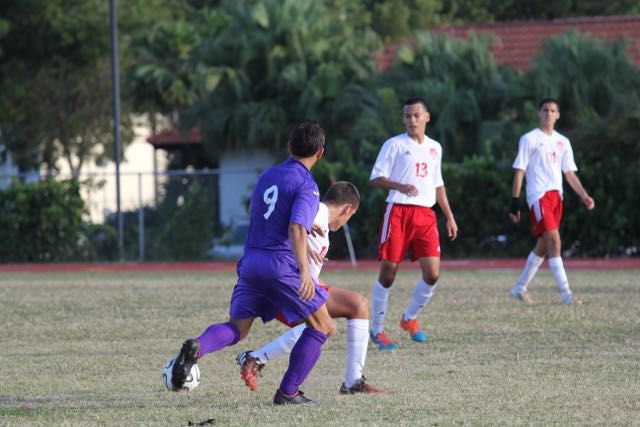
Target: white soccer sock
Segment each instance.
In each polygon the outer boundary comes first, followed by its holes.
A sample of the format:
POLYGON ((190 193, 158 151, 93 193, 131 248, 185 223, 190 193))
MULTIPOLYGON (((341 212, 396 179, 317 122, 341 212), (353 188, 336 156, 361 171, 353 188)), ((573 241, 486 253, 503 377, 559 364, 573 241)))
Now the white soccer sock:
POLYGON ((409 320, 416 319, 423 308, 424 308, 431 298, 435 289, 435 284, 431 285, 425 282, 423 278, 420 278, 415 286, 412 298, 410 301, 404 314, 404 320, 409 320))
POLYGON ((549 259, 549 266, 559 289, 562 295, 572 294, 570 290, 568 280, 563 264, 562 257, 554 257, 549 259))
POLYGON ((384 287, 377 281, 372 291, 371 326, 372 331, 374 335, 384 331, 384 323, 389 293, 389 289, 384 287))
POLYGON ((249 353, 252 357, 257 358, 262 362, 265 363, 269 360, 285 355, 290 354, 294 346, 300 337, 307 324, 303 323, 292 328, 269 343, 257 350, 252 351, 249 353))
POLYGON ((514 287, 514 290, 519 293, 526 291, 528 285, 543 262, 545 258, 537 256, 532 250, 528 257, 524 268, 514 287))
POLYGON ((347 388, 352 387, 362 376, 362 372, 364 367, 366 356, 368 343, 368 339, 369 320, 365 319, 352 319, 347 321, 347 342, 346 357, 345 384, 347 388))

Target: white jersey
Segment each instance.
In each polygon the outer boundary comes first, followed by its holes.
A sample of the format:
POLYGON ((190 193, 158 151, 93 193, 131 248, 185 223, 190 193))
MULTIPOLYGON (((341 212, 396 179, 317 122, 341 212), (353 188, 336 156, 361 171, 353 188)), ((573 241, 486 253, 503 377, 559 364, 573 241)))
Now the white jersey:
MULTIPOLYGON (((328 252, 329 246, 329 219, 328 208, 322 201, 319 205, 318 212, 312 224, 319 226, 323 230, 324 236, 309 234, 308 239, 309 250, 319 253, 324 258, 328 252)), ((317 264, 314 262, 310 262, 310 275, 317 280, 321 271, 323 264, 317 264)))
POLYGON ((444 185, 441 172, 442 147, 439 143, 425 135, 423 143, 419 144, 405 133, 389 139, 384 143, 378 155, 370 177, 370 181, 383 176, 391 181, 415 186, 418 190, 418 195, 413 197, 396 190, 390 189, 386 202, 431 207, 436 203, 436 188, 444 185))
POLYGON ((541 129, 537 128, 521 136, 519 143, 518 153, 513 164, 513 169, 525 170, 527 203, 531 208, 547 191, 558 190, 561 196, 563 192, 562 179, 563 173, 577 170, 570 141, 564 136, 554 130, 552 134, 547 136, 541 129))

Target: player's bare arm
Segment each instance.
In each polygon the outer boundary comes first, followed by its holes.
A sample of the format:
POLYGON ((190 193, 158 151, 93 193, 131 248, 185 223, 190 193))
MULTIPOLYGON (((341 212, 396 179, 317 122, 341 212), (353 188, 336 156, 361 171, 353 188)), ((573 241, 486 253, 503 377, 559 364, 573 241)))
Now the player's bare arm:
POLYGON ((565 177, 567 181, 574 191, 579 197, 588 210, 591 210, 595 208, 595 203, 594 198, 590 197, 582 185, 580 180, 573 170, 565 173, 565 177))
POLYGON ((318 235, 324 237, 325 235, 325 234, 321 226, 317 224, 314 223, 312 226, 312 233, 310 233, 314 236, 318 235))
POLYGON ((446 220, 446 226, 449 239, 452 241, 456 239, 458 234, 458 227, 453 214, 450 207, 447 196, 446 191, 444 186, 436 187, 436 200, 444 215, 446 220))
POLYGON ((520 219, 519 200, 525 171, 520 169, 516 169, 513 180, 512 187, 512 205, 509 214, 510 219, 515 223, 519 223, 520 219))
POLYGON ((311 262, 317 265, 323 264, 327 259, 321 255, 321 253, 314 251, 313 250, 309 248, 308 251, 308 256, 310 264, 311 262))
POLYGON ((419 193, 418 189, 414 186, 410 184, 404 184, 396 182, 390 180, 386 177, 379 177, 371 180, 371 185, 376 188, 381 188, 391 190, 396 190, 400 192, 409 196, 414 197, 418 195, 419 193))
POLYGON ((315 286, 309 271, 308 258, 307 232, 304 226, 296 223, 289 223, 288 232, 297 264, 300 270, 300 285, 298 291, 300 298, 304 300, 310 300, 315 295, 315 286))

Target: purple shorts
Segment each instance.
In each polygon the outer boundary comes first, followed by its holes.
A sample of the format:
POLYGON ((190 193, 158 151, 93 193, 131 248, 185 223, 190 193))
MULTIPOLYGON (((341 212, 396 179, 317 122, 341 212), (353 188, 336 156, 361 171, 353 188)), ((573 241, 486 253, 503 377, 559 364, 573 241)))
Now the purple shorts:
POLYGON ((293 254, 274 251, 258 251, 254 250, 247 252, 238 264, 237 270, 239 279, 232 292, 229 315, 234 319, 243 319, 259 317, 265 322, 272 320, 280 310, 291 323, 308 317, 319 309, 326 301, 328 297, 327 291, 319 286, 315 280, 315 293, 313 299, 305 301, 298 296, 299 283, 299 270, 293 254))

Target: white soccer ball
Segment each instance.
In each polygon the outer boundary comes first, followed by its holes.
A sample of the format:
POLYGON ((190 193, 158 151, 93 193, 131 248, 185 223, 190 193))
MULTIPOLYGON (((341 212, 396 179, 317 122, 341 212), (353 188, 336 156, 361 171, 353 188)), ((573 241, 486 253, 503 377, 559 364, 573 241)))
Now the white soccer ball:
MULTIPOLYGON (((190 391, 194 389, 199 385, 200 381, 200 370, 197 364, 194 364, 191 369, 189 374, 181 390, 190 391)), ((165 366, 163 372, 163 381, 166 388, 170 391, 181 391, 173 387, 172 380, 172 369, 176 359, 170 359, 165 366)))

